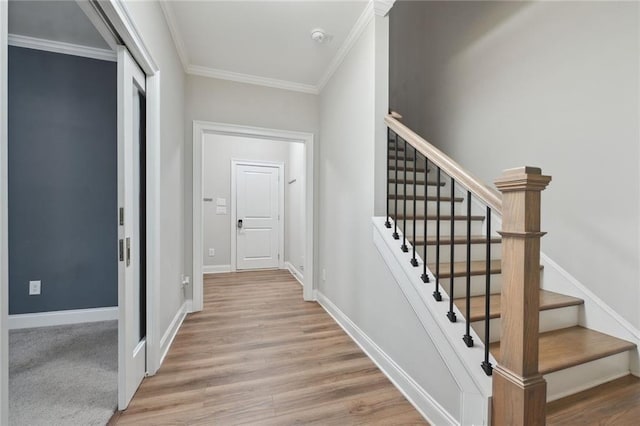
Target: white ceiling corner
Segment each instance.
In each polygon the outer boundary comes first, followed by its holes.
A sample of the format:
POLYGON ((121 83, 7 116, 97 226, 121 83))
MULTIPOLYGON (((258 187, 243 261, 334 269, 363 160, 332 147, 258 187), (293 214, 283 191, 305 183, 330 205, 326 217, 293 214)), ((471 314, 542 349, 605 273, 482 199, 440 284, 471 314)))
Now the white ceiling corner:
POLYGON ((170 2, 166 0, 160 0, 159 2, 163 13, 167 22, 168 27, 179 57, 183 66, 183 68, 187 74, 190 66, 190 62, 184 42, 180 35, 170 2))
POLYGON ((319 94, 344 59, 374 15, 385 16, 395 0, 364 0, 333 2, 314 1, 304 2, 189 2, 161 0, 160 4, 179 56, 186 73, 196 75, 313 94, 319 94), (308 31, 318 26, 326 28, 331 36, 336 35, 334 45, 322 46, 310 44, 308 31), (306 69, 307 73, 284 72, 278 73, 278 60, 281 70, 293 61, 297 61, 292 68, 306 69), (237 61, 239 51, 245 54, 237 61), (265 38, 274 43, 265 45, 265 38), (225 56, 236 60, 224 61, 225 56), (317 55, 324 55, 320 61, 317 55))

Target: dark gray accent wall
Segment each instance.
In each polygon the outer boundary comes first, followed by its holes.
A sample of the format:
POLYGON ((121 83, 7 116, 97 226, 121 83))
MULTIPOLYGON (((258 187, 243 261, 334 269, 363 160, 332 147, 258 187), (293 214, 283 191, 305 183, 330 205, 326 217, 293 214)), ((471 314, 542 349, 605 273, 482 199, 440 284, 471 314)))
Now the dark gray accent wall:
POLYGON ((15 314, 114 306, 117 302, 117 63, 16 47, 9 47, 8 129, 9 138, 9 314, 15 314), (28 296, 29 280, 42 280, 41 296, 28 296))

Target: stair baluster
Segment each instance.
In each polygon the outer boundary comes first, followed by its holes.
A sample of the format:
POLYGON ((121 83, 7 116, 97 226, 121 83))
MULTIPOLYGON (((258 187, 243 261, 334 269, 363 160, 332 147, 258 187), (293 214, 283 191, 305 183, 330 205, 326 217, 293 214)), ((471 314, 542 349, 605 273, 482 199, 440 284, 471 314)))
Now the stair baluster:
MULTIPOLYGON (((436 261, 435 266, 436 270, 435 279, 435 291, 433 292, 433 296, 436 301, 442 301, 442 297, 441 293, 439 289, 440 269, 440 221, 441 215, 440 215, 441 181, 441 170, 439 166, 437 169, 436 212, 436 261)), ((426 220, 425 222, 425 228, 427 225, 426 220)))
MULTIPOLYGON (((398 212, 398 136, 394 132, 394 150, 395 172, 395 177, 394 186, 395 184, 394 193, 394 230, 393 237, 395 240, 399 240, 398 228, 397 224, 398 212)), ((386 168, 389 168, 388 164, 386 168)))
POLYGON ((455 290, 454 292, 455 274, 454 265, 455 237, 455 216, 454 212, 455 206, 454 207, 455 191, 455 180, 450 176, 450 183, 451 185, 450 192, 450 252, 449 267, 450 273, 449 277, 450 281, 449 306, 449 310, 446 315, 451 322, 456 322, 457 318, 453 309, 454 307, 454 298, 455 290))
MULTIPOLYGON (((415 147, 413 149, 413 160, 414 164, 413 171, 413 220, 412 245, 413 255, 411 261, 412 266, 416 267, 420 266, 416 258, 416 233, 417 211, 417 192, 416 188, 418 163, 417 160, 417 151, 415 147)), ((424 173, 425 179, 426 181, 427 172, 425 167, 424 173)), ((426 195, 425 197, 425 205, 426 203, 426 195)), ((406 151, 405 154, 406 157, 406 151)))
POLYGON ((408 248, 406 244, 406 235, 407 227, 406 229, 407 209, 407 157, 406 159, 407 151, 407 144, 406 140, 403 140, 404 144, 403 171, 403 224, 402 228, 403 236, 403 242, 401 248, 404 253, 408 252, 408 248))
MULTIPOLYGON (((389 188, 390 173, 389 160, 389 153, 391 149, 389 145, 391 138, 391 129, 387 128, 387 153, 386 176, 386 219, 385 224, 386 228, 390 229, 391 227, 390 219, 389 202, 389 197, 390 193, 389 188)), ((397 151, 395 155, 397 158, 397 151)), ((397 202, 397 195, 396 197, 396 204, 397 202)))
MULTIPOLYGON (((466 332, 462 339, 468 347, 472 347, 474 344, 473 339, 470 333, 471 315, 470 316, 471 300, 471 192, 467 190, 467 197, 466 201, 467 205, 466 230, 466 285, 466 309, 465 313, 466 323, 466 332)), ((487 293, 487 299, 489 296, 487 293)))
MULTIPOLYGON (((425 173, 424 190, 425 199, 423 207, 423 211, 425 218, 423 229, 423 272, 421 278, 424 283, 429 283, 429 277, 427 271, 427 225, 426 221, 428 209, 428 186, 426 174, 425 173)), ((424 162, 425 172, 428 168, 428 160, 426 156, 424 158, 425 160, 424 162)))
POLYGON ((486 206, 486 237, 485 276, 485 311, 484 315, 485 320, 484 329, 485 336, 484 355, 484 359, 481 366, 487 375, 492 375, 493 369, 491 362, 489 360, 490 325, 490 306, 491 284, 491 216, 492 212, 490 207, 486 206))

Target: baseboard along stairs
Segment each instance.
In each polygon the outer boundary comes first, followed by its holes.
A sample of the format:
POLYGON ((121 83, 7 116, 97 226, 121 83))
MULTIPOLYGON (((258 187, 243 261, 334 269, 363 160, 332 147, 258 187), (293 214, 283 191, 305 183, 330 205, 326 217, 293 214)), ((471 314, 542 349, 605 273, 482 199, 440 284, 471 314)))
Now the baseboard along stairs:
POLYGON ((423 308, 439 319, 444 334, 459 333, 451 338, 451 346, 462 360, 469 359, 466 373, 487 403, 482 423, 507 424, 583 423, 599 424, 598 417, 584 418, 586 406, 602 414, 602 419, 616 419, 616 424, 635 424, 640 408, 640 379, 631 375, 632 365, 638 357, 635 343, 585 327, 583 299, 541 289, 540 237, 540 194, 551 180, 538 169, 527 167, 507 171, 495 182, 502 195, 480 182, 451 159, 406 127, 397 113, 385 117, 388 128, 388 217, 378 222, 378 229, 395 259, 384 258, 387 263, 394 262, 397 270, 403 269, 424 297, 423 308), (610 400, 612 393, 618 398, 614 404, 610 400), (491 383, 483 388, 488 378, 491 383))

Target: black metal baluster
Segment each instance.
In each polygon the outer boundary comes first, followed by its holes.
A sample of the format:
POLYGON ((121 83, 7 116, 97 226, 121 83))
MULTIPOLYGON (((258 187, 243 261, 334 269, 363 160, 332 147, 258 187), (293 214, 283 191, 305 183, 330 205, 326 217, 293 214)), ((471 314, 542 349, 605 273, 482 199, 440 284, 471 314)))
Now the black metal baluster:
POLYGON ((398 212, 398 136, 394 133, 394 149, 395 157, 394 162, 395 160, 395 178, 394 201, 394 232, 392 235, 394 239, 398 240, 399 236, 397 228, 398 212))
POLYGON ((386 154, 387 152, 386 169, 387 174, 386 181, 386 219, 385 224, 386 228, 391 229, 390 216, 389 205, 390 201, 389 186, 390 173, 389 154, 390 150, 389 145, 391 133, 391 129, 387 127, 387 147, 386 154))
MULTIPOLYGON (((416 258, 416 239, 417 241, 416 232, 417 210, 416 206, 417 200, 416 188, 417 186, 416 182, 417 178, 416 176, 418 164, 417 157, 417 151, 414 146, 413 153, 413 191, 413 225, 412 242, 413 256, 411 260, 412 266, 416 267, 420 266, 416 258)), ((425 178, 426 176, 426 168, 425 170, 425 178)))
POLYGON ((492 375, 492 365, 489 361, 490 327, 490 297, 491 291, 490 286, 491 276, 491 272, 490 268, 491 264, 491 209, 487 205, 486 210, 486 219, 487 223, 486 236, 486 258, 485 262, 486 272, 485 295, 485 333, 484 360, 481 365, 487 375, 492 375))
POLYGON ((469 348, 474 346, 473 338, 470 334, 470 328, 471 320, 470 315, 471 293, 471 192, 467 190, 467 216, 466 220, 467 230, 466 253, 466 309, 465 313, 466 319, 466 332, 463 338, 465 343, 469 348))
MULTIPOLYGON (((441 170, 438 166, 437 171, 437 184, 436 207, 436 264, 435 285, 435 290, 433 294, 436 301, 442 301, 442 296, 439 290, 440 268, 440 212, 441 174, 441 170)), ((427 225, 427 221, 425 221, 425 228, 427 225)), ((425 179, 426 182, 426 176, 425 179)))
POLYGON ((454 201, 455 189, 455 182, 452 176, 451 178, 450 205, 450 268, 450 283, 449 306, 449 310, 447 314, 448 319, 452 322, 456 322, 457 320, 455 312, 453 311, 454 301, 454 257, 455 243, 454 239, 455 229, 454 201))
POLYGON ((406 234, 407 230, 406 225, 407 212, 406 208, 407 204, 407 150, 407 144, 406 140, 404 140, 403 173, 404 178, 403 189, 403 210, 404 208, 403 217, 403 228, 402 226, 403 234, 403 242, 401 246, 401 250, 406 253, 408 252, 408 248, 406 244, 406 234))
POLYGON ((428 187, 427 178, 428 160, 425 155, 424 167, 425 165, 425 176, 423 185, 424 187, 423 194, 424 192, 424 205, 423 211, 424 215, 423 228, 423 248, 424 250, 423 255, 423 272, 421 278, 424 283, 430 283, 429 277, 427 273, 427 228, 428 196, 428 187))

